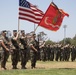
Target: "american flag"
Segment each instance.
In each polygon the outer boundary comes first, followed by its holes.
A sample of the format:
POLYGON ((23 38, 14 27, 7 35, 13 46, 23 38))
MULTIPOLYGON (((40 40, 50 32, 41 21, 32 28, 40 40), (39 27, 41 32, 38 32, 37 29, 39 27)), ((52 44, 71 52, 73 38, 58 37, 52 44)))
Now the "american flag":
POLYGON ((42 10, 41 12, 41 10, 37 8, 38 7, 34 5, 25 0, 19 0, 19 19, 27 20, 31 22, 39 24, 39 23, 41 20, 44 14, 42 10))

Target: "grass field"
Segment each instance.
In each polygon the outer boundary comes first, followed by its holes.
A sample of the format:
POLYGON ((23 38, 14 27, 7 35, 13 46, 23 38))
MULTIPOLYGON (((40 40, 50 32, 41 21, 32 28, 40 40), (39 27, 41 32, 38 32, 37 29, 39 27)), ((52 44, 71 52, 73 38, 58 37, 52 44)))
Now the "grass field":
POLYGON ((22 70, 12 70, 0 71, 0 75, 76 75, 76 69, 32 69, 34 70, 28 69, 24 70, 20 69, 22 70))
POLYGON ((76 75, 76 61, 74 62, 68 61, 70 62, 64 62, 66 61, 62 62, 58 61, 59 62, 53 61, 48 61, 44 62, 40 61, 37 61, 36 68, 37 69, 31 69, 30 66, 31 68, 30 64, 31 65, 30 61, 28 61, 26 67, 28 68, 23 70, 22 68, 21 70, 21 66, 19 61, 17 68, 18 66, 18 69, 17 70, 13 70, 11 65, 11 61, 9 59, 6 65, 7 69, 8 70, 1 70, 1 67, 0 70, 0 75, 76 75))

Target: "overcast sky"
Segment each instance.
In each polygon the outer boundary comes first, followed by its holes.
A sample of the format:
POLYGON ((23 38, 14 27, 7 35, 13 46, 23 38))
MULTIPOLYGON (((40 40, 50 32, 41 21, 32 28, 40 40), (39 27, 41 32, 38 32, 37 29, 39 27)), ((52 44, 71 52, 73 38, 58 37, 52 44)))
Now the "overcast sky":
MULTIPOLYGON (((68 19, 68 17, 65 17, 60 28, 57 32, 54 32, 50 30, 45 29, 39 26, 36 31, 36 33, 38 33, 42 31, 43 31, 47 34, 48 38, 49 39, 55 41, 59 41, 63 39, 64 37, 64 30, 63 25, 67 25, 66 32, 66 37, 74 38, 73 37, 75 36, 76 32, 76 0, 53 0, 53 1, 58 7, 62 9, 70 15, 68 19)), ((0 31, 3 30, 8 30, 12 31, 13 30, 18 29, 18 14, 19 10, 18 12, 19 4, 19 0, 0 0, 0 31)), ((45 12, 50 4, 52 0, 26 0, 28 1, 34 5, 37 5, 39 9, 41 9, 45 14, 45 12)), ((28 21, 24 20, 20 20, 20 30, 25 30, 26 33, 28 33, 34 30, 34 24, 28 21)))

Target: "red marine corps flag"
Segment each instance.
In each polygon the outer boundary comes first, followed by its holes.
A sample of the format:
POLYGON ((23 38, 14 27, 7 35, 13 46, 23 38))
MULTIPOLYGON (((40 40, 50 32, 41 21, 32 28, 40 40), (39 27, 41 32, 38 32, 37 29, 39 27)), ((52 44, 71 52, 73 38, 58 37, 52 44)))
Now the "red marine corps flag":
POLYGON ((47 10, 39 24, 39 26, 41 26, 45 28, 53 31, 57 31, 60 27, 64 17, 66 16, 70 16, 61 9, 57 9, 59 8, 52 2, 47 10))

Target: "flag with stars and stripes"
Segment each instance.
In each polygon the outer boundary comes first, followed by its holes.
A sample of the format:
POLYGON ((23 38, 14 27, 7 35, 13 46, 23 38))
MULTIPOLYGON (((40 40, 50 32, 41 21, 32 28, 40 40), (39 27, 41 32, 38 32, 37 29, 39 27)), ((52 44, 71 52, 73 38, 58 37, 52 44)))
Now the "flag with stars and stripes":
POLYGON ((32 4, 29 2, 25 0, 19 0, 19 19, 27 20, 34 23, 39 24, 39 23, 41 20, 44 14, 42 10, 41 12, 41 10, 37 8, 37 6, 32 4))

